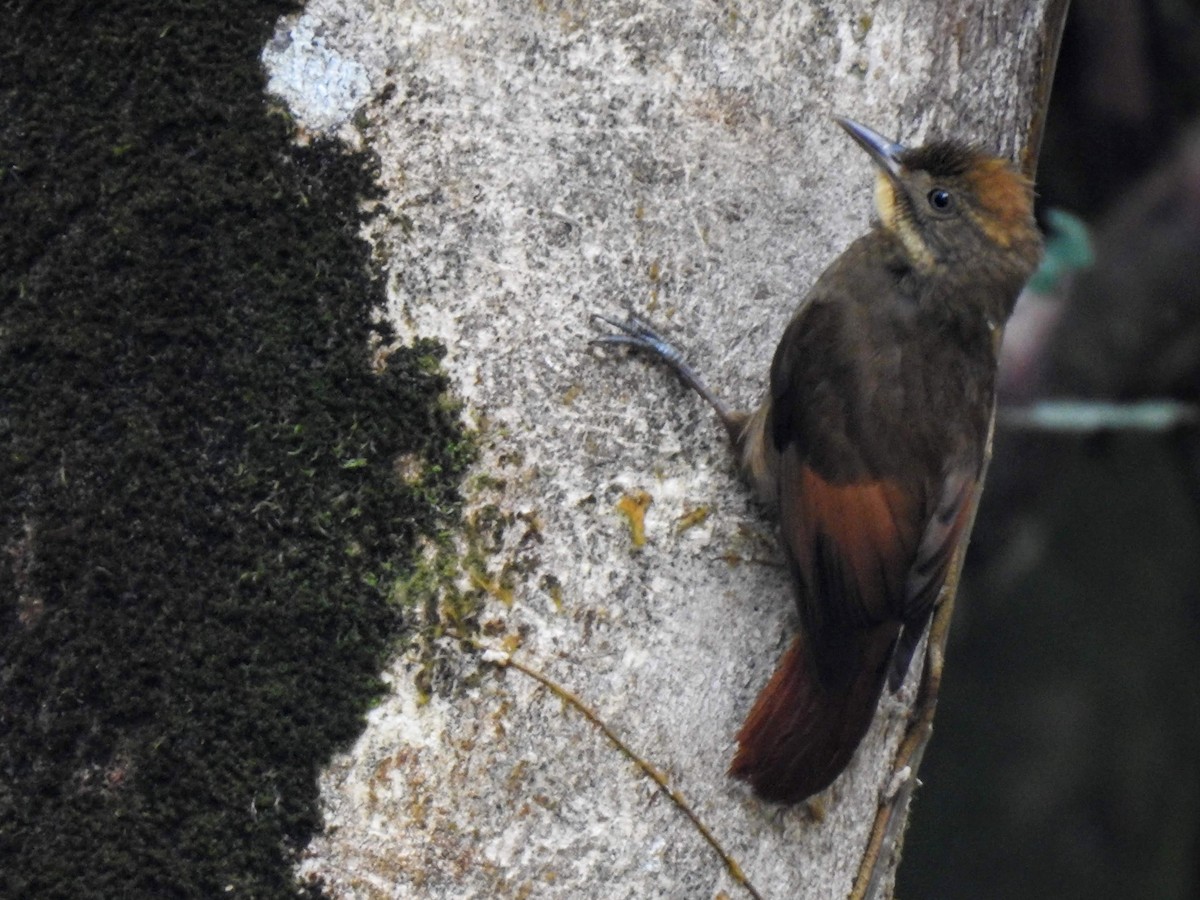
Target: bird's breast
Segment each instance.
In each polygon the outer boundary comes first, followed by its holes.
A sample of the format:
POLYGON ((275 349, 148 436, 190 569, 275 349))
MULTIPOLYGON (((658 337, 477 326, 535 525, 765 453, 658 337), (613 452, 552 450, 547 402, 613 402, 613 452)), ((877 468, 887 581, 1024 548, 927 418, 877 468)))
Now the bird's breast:
POLYGON ((778 392, 776 402, 793 407, 779 414, 790 424, 777 443, 795 443, 823 476, 839 482, 871 477, 938 478, 947 466, 981 453, 992 402, 994 361, 986 329, 973 331, 926 314, 903 296, 875 296, 872 303, 831 304, 829 310, 814 309, 809 334, 797 352, 806 361, 791 372, 793 383, 778 392))

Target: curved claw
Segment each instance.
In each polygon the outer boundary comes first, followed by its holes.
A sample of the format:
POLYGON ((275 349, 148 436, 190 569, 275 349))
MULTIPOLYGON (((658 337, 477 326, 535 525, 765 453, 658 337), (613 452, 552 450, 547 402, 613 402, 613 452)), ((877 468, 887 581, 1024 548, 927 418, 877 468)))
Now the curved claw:
POLYGON ((695 371, 685 362, 682 351, 662 337, 646 320, 631 311, 624 322, 599 313, 591 313, 591 318, 617 329, 617 333, 601 335, 589 341, 589 345, 623 345, 650 352, 670 367, 682 381, 698 393, 718 414, 736 445, 743 421, 743 417, 735 413, 711 391, 695 371))
POLYGON ((682 351, 664 338, 650 326, 648 321, 631 312, 624 322, 599 313, 592 313, 590 318, 601 321, 617 329, 622 333, 601 335, 589 341, 589 345, 625 345, 650 351, 676 369, 684 364, 682 351))
POLYGON ((591 317, 615 328, 629 336, 663 343, 667 343, 652 327, 648 321, 634 313, 629 313, 628 317, 623 321, 598 313, 592 312, 591 317))

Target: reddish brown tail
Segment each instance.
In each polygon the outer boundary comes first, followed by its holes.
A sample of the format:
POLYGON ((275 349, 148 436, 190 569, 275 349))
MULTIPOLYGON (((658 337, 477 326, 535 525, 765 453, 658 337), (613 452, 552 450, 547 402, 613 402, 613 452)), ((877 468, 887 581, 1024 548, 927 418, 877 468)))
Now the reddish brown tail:
POLYGON ((844 636, 834 672, 821 678, 807 650, 805 635, 798 635, 760 695, 738 734, 738 750, 730 768, 731 775, 749 782, 758 795, 769 802, 796 803, 826 788, 845 769, 873 719, 900 623, 886 623, 872 630, 855 631, 844 636))

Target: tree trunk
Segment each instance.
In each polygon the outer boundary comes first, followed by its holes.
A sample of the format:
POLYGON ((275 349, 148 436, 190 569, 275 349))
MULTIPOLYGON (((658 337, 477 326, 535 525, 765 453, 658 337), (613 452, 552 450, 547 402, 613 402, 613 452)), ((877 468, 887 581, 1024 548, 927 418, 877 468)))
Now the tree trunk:
MULTIPOLYGON (((426 569, 395 582, 415 635, 387 675, 392 690, 355 746, 322 775, 327 830, 309 849, 302 869, 342 897, 741 897, 747 890, 677 806, 573 706, 541 682, 477 647, 495 647, 573 693, 678 790, 763 897, 830 898, 850 892, 907 723, 917 678, 884 702, 855 760, 815 807, 768 807, 726 776, 736 730, 798 625, 771 524, 736 477, 724 436, 710 410, 661 369, 589 350, 590 313, 636 310, 662 327, 728 402, 746 408, 759 401, 777 338, 816 274, 868 224, 873 165, 831 120, 844 113, 908 144, 936 135, 966 136, 1032 166, 1064 7, 1058 0, 763 3, 566 2, 317 0, 283 23, 264 56, 272 82, 306 132, 334 132, 379 154, 384 195, 369 237, 390 281, 387 316, 405 337, 437 337, 480 445, 461 534, 430 542, 426 569)), ((422 477, 398 460, 399 477, 422 477)))

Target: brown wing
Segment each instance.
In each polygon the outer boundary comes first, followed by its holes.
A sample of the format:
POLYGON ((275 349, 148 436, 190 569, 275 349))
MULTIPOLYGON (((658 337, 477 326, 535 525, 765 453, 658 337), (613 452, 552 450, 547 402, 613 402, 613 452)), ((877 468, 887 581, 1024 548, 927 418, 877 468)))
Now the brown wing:
POLYGON ((896 661, 902 678, 946 575, 949 563, 965 524, 975 481, 963 473, 954 473, 935 488, 937 496, 927 497, 925 492, 885 478, 834 484, 820 475, 791 448, 781 455, 779 484, 780 514, 784 542, 798 585, 802 616, 822 677, 837 679, 842 663, 837 657, 837 634, 847 630, 869 628, 890 620, 902 622, 906 631, 896 661))
POLYGON ((829 786, 849 762, 870 725, 885 681, 895 690, 900 685, 919 642, 967 520, 976 482, 974 476, 957 471, 932 488, 907 488, 894 479, 880 478, 838 482, 822 477, 793 444, 779 453, 777 486, 784 546, 793 571, 804 627, 758 697, 737 736, 738 747, 729 772, 751 784, 758 795, 768 800, 793 803, 829 786))
POLYGON ((890 689, 896 691, 902 682, 946 578, 950 563, 968 522, 973 500, 978 488, 976 473, 964 468, 952 472, 943 482, 936 504, 926 523, 916 554, 905 581, 903 617, 905 625, 892 660, 889 682, 890 689))
POLYGON ((899 616, 893 610, 893 599, 900 596, 920 535, 920 500, 892 481, 874 480, 835 484, 820 475, 791 448, 780 459, 779 497, 782 537, 797 583, 802 615, 812 646, 819 648, 826 632, 868 627, 899 616))

